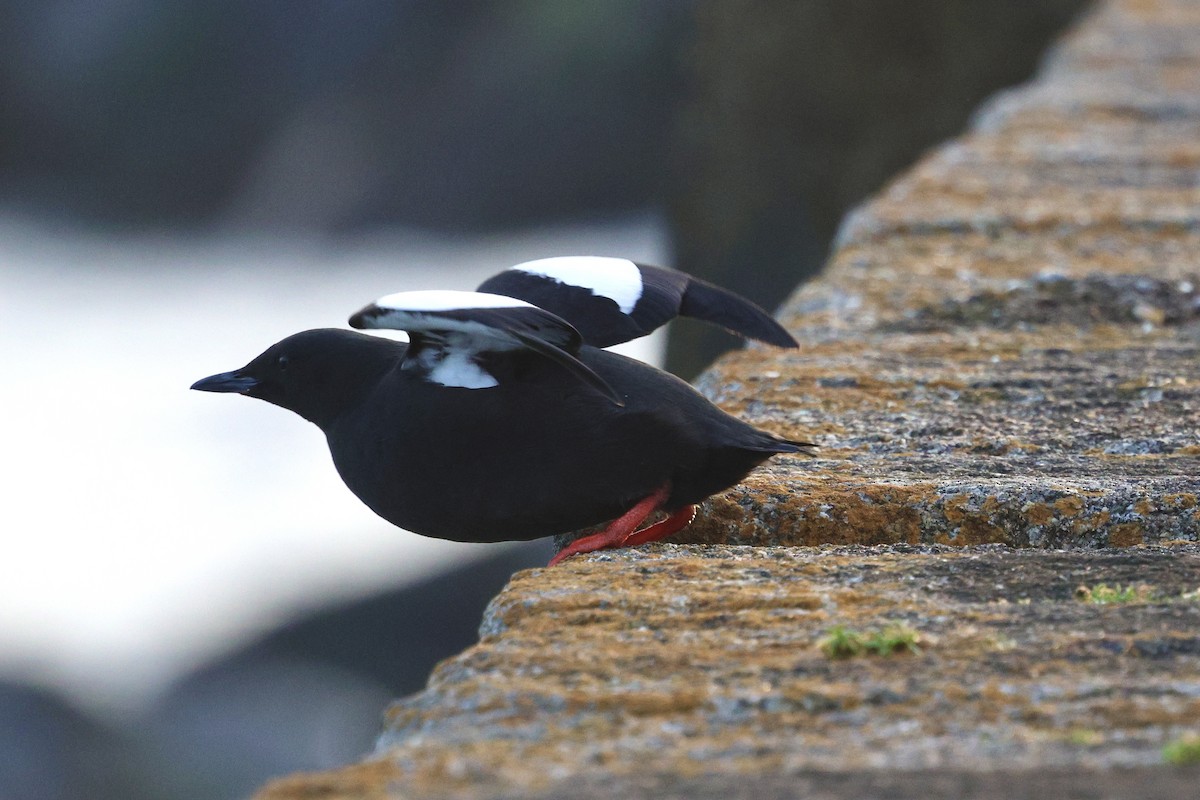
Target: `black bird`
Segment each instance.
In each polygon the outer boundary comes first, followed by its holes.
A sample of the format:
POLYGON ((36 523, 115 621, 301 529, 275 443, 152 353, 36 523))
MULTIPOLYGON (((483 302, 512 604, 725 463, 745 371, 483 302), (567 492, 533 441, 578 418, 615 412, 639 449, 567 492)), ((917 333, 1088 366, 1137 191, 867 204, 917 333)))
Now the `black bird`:
POLYGON ((576 540, 551 560, 552 565, 575 553, 655 541, 685 526, 694 516, 694 504, 738 481, 773 454, 804 452, 810 445, 762 432, 721 411, 683 381, 643 363, 584 344, 573 326, 550 312, 514 298, 472 292, 407 292, 386 297, 354 314, 349 323, 359 328, 398 328, 409 332, 409 344, 337 329, 309 330, 281 340, 241 369, 199 380, 192 389, 245 394, 291 410, 322 428, 341 478, 366 505, 391 523, 423 535, 460 541, 528 540, 609 523, 603 531, 576 540), (637 527, 658 510, 668 517, 640 531, 637 527))
POLYGON ((611 257, 587 256, 549 257, 519 264, 485 280, 476 291, 518 298, 562 317, 578 330, 587 344, 597 347, 607 347, 644 336, 678 316, 688 316, 722 326, 733 333, 781 347, 798 347, 796 340, 764 310, 739 295, 682 272, 611 257))

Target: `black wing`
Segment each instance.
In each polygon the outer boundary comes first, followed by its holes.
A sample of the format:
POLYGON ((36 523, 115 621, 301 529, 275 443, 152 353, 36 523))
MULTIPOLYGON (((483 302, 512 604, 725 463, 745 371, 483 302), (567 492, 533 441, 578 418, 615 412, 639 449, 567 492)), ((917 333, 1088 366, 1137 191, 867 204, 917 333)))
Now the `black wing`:
POLYGON ((418 371, 427 380, 449 386, 479 389, 497 385, 499 381, 482 366, 479 356, 528 350, 552 361, 620 406, 624 401, 609 384, 576 357, 582 341, 578 331, 558 316, 519 299, 475 292, 435 291, 415 291, 389 295, 351 315, 349 323, 354 328, 395 329, 408 332, 411 341, 401 368, 418 371))
POLYGON ((798 347, 794 338, 765 311, 745 298, 685 273, 617 258, 579 256, 541 259, 517 265, 484 281, 478 291, 518 298, 552 312, 572 323, 590 346, 606 347, 647 335, 680 314, 720 325, 733 333, 783 347, 798 347))

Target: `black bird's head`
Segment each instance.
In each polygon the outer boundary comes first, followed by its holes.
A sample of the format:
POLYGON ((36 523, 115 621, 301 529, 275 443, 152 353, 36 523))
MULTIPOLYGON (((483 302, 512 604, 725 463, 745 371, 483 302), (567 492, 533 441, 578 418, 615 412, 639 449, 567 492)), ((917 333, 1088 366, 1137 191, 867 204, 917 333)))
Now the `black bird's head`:
POLYGON ((294 334, 273 345, 240 369, 203 378, 189 387, 193 390, 239 394, 260 399, 292 411, 323 428, 356 402, 403 356, 405 345, 389 340, 337 329, 317 329, 294 334))

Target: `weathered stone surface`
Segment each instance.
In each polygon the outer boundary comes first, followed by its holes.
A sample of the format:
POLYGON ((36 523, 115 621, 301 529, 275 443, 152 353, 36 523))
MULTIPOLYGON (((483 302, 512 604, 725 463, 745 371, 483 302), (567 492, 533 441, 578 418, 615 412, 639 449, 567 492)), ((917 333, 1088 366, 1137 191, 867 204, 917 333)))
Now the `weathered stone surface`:
POLYGON ((1178 0, 1113 0, 1104 4, 1055 52, 1039 82, 992 101, 966 136, 938 150, 846 221, 827 276, 797 292, 784 314, 803 344, 797 353, 752 348, 720 362, 701 380, 703 389, 730 410, 765 427, 821 443, 819 459, 780 458, 705 506, 699 519, 672 543, 574 558, 559 567, 520 573, 491 605, 479 645, 440 665, 425 691, 394 704, 374 760, 338 772, 277 782, 261 798, 479 797, 897 797, 1189 796, 1200 774, 1163 765, 1163 745, 1200 732, 1200 196, 1200 4, 1178 0), (843 638, 888 632, 902 642, 915 635, 918 651, 836 658, 828 646, 841 625, 843 638))
MULTIPOLYGON (((971 771, 1004 768, 1014 781, 1034 781, 1042 769, 1144 767, 1161 764, 1161 746, 1200 721, 1200 546, 1191 544, 1081 552, 928 546, 789 548, 661 545, 652 552, 616 551, 574 561, 569 567, 520 572, 489 608, 479 645, 439 666, 425 691, 391 707, 375 771, 413 797, 571 796, 578 785, 595 786, 595 794, 648 781, 666 786, 674 775, 698 787, 708 775, 775 776, 886 769, 971 771), (821 644, 835 625, 866 632, 902 625, 918 634, 916 653, 836 659, 821 644), (1099 584, 1143 587, 1131 602, 1098 605, 1078 598, 1078 588, 1099 584)), ((362 766, 336 778, 345 787, 322 797, 372 797, 356 788, 362 766)), ((296 797, 285 783, 263 797, 296 797)))
MULTIPOLYGON (((809 772, 790 775, 763 775, 748 781, 745 776, 729 775, 679 776, 675 775, 613 776, 598 780, 584 776, 556 794, 527 791, 492 795, 497 800, 540 800, 559 797, 577 800, 611 800, 615 798, 653 798, 657 800, 782 800, 786 799, 831 800, 838 798, 885 798, 889 800, 925 800, 929 798, 1029 800, 1056 798, 1175 800, 1192 796, 1199 774, 1190 769, 1165 772, 1160 768, 1130 768, 1084 773, 1074 770, 1049 769, 1019 772, 998 770, 983 773, 954 770, 921 770, 845 772, 809 772)), ((339 794, 337 776, 319 776, 306 783, 306 777, 280 782, 262 798, 310 798, 314 800, 340 800, 344 798, 417 798, 395 790, 388 795, 379 783, 371 785, 370 794, 339 794)))

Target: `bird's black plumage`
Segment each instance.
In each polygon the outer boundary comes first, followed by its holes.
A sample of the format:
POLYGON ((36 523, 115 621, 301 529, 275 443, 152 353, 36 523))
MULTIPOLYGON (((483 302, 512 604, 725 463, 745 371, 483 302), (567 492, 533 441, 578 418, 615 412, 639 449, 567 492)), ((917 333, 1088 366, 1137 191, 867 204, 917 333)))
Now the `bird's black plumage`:
POLYGON ((764 310, 741 296, 682 272, 616 258, 585 256, 568 256, 535 260, 513 266, 485 280, 476 291, 519 298, 569 321, 577 328, 587 344, 603 348, 645 336, 678 316, 687 316, 721 326, 735 334, 781 347, 798 347, 794 338, 764 310))
POLYGON ((634 360, 585 345, 578 349, 578 360, 612 387, 625 403, 620 407, 588 383, 569 377, 559 365, 533 352, 515 352, 487 362, 498 378, 497 386, 481 389, 444 386, 404 367, 408 345, 339 329, 303 331, 276 344, 241 369, 198 381, 195 390, 239 392, 291 410, 319 426, 326 436, 337 470, 349 488, 377 514, 400 527, 432 537, 475 542, 531 539, 585 528, 617 517, 659 487, 670 485, 663 508, 669 511, 692 504, 735 483, 774 453, 800 452, 806 446, 762 432, 719 410, 683 381, 634 360))

